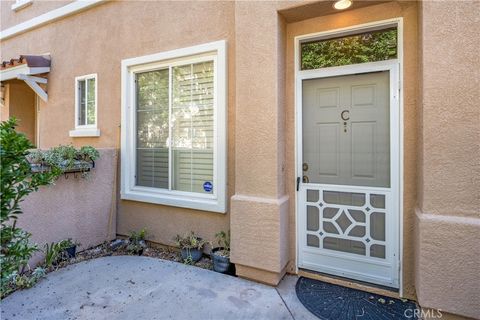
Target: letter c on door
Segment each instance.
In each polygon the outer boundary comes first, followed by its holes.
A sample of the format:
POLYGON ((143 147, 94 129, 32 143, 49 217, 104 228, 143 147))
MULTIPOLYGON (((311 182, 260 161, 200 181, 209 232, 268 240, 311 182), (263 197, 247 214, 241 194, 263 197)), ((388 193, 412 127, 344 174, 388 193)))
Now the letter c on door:
POLYGON ((349 114, 349 110, 345 110, 341 112, 341 116, 342 120, 346 121, 350 119, 349 114))

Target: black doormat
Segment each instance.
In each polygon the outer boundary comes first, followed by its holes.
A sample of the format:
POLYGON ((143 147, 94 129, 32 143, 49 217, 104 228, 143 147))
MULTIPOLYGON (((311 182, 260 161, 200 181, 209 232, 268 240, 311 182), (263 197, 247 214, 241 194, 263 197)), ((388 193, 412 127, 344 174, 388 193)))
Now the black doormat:
POLYGON ((404 301, 345 287, 303 277, 299 277, 296 286, 296 293, 298 298, 306 308, 320 319, 325 320, 377 320, 418 319, 415 315, 414 311, 417 307, 415 303, 410 301, 404 301))

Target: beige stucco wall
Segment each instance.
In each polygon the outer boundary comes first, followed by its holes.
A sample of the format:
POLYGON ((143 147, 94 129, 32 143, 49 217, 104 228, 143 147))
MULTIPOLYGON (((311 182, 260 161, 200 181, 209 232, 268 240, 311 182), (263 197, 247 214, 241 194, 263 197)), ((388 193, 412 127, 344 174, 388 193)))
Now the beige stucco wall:
MULTIPOLYGON (((317 18, 302 20, 301 2, 154 2, 121 1, 103 4, 86 11, 1 42, 2 59, 8 59, 26 53, 52 53, 52 66, 48 86, 49 102, 40 104, 39 120, 40 148, 70 143, 119 148, 120 136, 120 63, 123 59, 225 39, 228 44, 228 213, 222 214, 121 200, 117 202, 117 232, 123 235, 146 226, 152 241, 170 245, 175 234, 193 230, 208 240, 219 230, 232 229, 232 260, 241 276, 273 284, 277 283, 285 271, 294 272, 296 252, 295 214, 293 36, 397 17, 404 17, 404 76, 403 99, 404 115, 403 272, 403 296, 413 297, 417 294, 426 307, 441 307, 448 312, 472 315, 475 310, 470 299, 451 299, 453 294, 463 298, 477 286, 478 272, 470 264, 474 261, 478 231, 478 140, 478 74, 478 47, 471 21, 478 21, 474 3, 427 2, 420 6, 420 16, 415 2, 389 2, 333 14, 329 3, 309 3, 307 12, 316 12, 317 18), (69 138, 68 133, 74 126, 74 77, 91 73, 98 73, 98 119, 101 136, 97 138, 69 138), (461 217, 452 224, 448 216, 461 217), (456 250, 462 243, 464 249, 456 250)), ((2 19, 1 30, 11 23, 2 19)))
POLYGON ((423 1, 419 8, 421 44, 419 48, 420 60, 420 94, 419 106, 421 110, 419 121, 422 139, 419 145, 419 200, 416 212, 415 245, 415 282, 419 304, 427 308, 439 308, 449 312, 480 319, 480 213, 480 127, 478 122, 480 118, 480 71, 480 61, 478 39, 478 31, 480 27, 480 3, 476 1, 446 2, 435 2, 423 1))
MULTIPOLYGON (((286 116, 287 158, 287 176, 286 180, 292 182, 287 185, 287 191, 292 199, 295 195, 295 150, 294 145, 295 129, 293 120, 295 115, 294 96, 294 40, 295 36, 335 29, 376 21, 399 17, 403 17, 404 31, 403 49, 404 53, 403 69, 404 77, 403 105, 404 127, 404 142, 403 146, 404 152, 404 181, 403 208, 404 217, 403 222, 404 226, 403 241, 404 248, 403 257, 403 295, 410 298, 414 298, 413 261, 413 244, 412 233, 414 212, 416 197, 416 143, 417 137, 416 120, 417 108, 416 104, 417 86, 417 6, 415 2, 405 2, 401 3, 386 3, 332 15, 325 16, 288 24, 287 29, 287 62, 286 81, 287 103, 286 116)), ((296 251, 295 242, 296 235, 295 222, 295 204, 292 200, 290 204, 290 234, 289 238, 290 250, 290 258, 289 271, 294 272, 296 251)))
MULTIPOLYGON (((124 58, 138 56, 220 40, 227 40, 228 64, 228 152, 227 199, 232 196, 236 178, 234 174, 235 162, 234 150, 235 140, 235 50, 234 27, 234 2, 193 2, 185 3, 163 2, 154 6, 149 3, 137 3, 129 2, 116 5, 107 11, 112 17, 130 14, 128 30, 143 30, 140 34, 136 32, 123 35, 121 40, 117 38, 114 42, 121 42, 119 49, 119 55, 124 58), (122 46, 128 46, 129 50, 125 51, 122 46), (186 5, 190 10, 185 10, 186 5)), ((214 236, 219 230, 229 230, 229 212, 224 214, 130 201, 120 201, 118 209, 118 233, 126 234, 134 230, 146 227, 151 235, 150 240, 169 245, 174 245, 172 238, 177 234, 182 234, 191 230, 208 240, 214 240, 214 236)), ((120 99, 120 87, 113 89, 115 98, 120 99)), ((115 65, 113 70, 118 76, 120 71, 119 66, 115 65)), ((117 117, 120 107, 118 99, 115 105, 117 117)), ((118 27, 123 26, 123 22, 119 22, 118 27)))
MULTIPOLYGON (((120 100, 121 96, 120 75, 120 60, 220 40, 227 40, 228 68, 228 199, 233 195, 235 161, 234 149, 235 143, 235 71, 234 2, 158 2, 154 5, 150 2, 120 1, 101 5, 2 42, 0 46, 3 60, 26 53, 36 54, 50 52, 52 63, 48 86, 49 103, 40 102, 39 121, 39 132, 40 148, 48 148, 59 144, 90 145, 101 148, 108 147, 120 148, 120 100), (74 129, 74 77, 92 73, 98 73, 98 122, 101 136, 97 138, 69 138, 69 130, 74 129)), ((206 239, 212 239, 217 231, 229 229, 229 213, 223 214, 176 208, 131 201, 118 200, 118 234, 127 234, 131 231, 146 227, 154 241, 172 245, 172 239, 176 234, 193 230, 206 239)))
POLYGON ((0 2, 0 21, 1 30, 3 30, 36 17, 40 15, 61 7, 73 1, 66 1, 34 0, 31 4, 26 7, 15 12, 11 8, 12 4, 14 4, 16 0, 5 0, 0 2))
MULTIPOLYGON (((24 213, 19 216, 18 225, 32 234, 32 241, 38 244, 42 250, 45 243, 56 242, 68 238, 81 242, 79 250, 100 244, 115 237, 116 214, 115 209, 115 188, 116 180, 115 175, 118 154, 115 149, 100 149, 100 157, 95 163, 95 167, 86 179, 80 177, 78 173, 76 179, 73 174, 69 174, 67 179, 62 175, 55 181, 54 185, 41 187, 38 191, 29 195, 21 205, 24 213)), ((32 265, 39 261, 43 255, 39 253, 32 258, 32 265)))
POLYGON ((32 144, 36 144, 35 135, 36 126, 35 115, 35 94, 31 88, 27 86, 25 82, 16 80, 12 81, 9 81, 6 87, 8 97, 5 109, 8 109, 8 117, 15 117, 18 121, 17 130, 25 134, 32 144))
POLYGON ((284 108, 284 21, 276 12, 278 4, 274 2, 236 2, 235 8, 236 56, 236 129, 235 143, 236 171, 235 194, 231 199, 232 261, 238 265, 236 274, 275 285, 281 279, 288 261, 288 198, 285 194, 284 179, 285 162, 284 108))
POLYGON ((442 215, 452 214, 452 202, 455 202, 455 215, 473 217, 478 217, 480 205, 479 190, 479 175, 480 169, 478 160, 480 155, 479 96, 480 85, 479 68, 480 64, 478 36, 478 30, 480 26, 480 3, 476 1, 464 1, 457 3, 442 2, 437 4, 426 1, 421 3, 421 28, 422 44, 421 48, 422 78, 422 113, 421 124, 423 137, 420 151, 422 155, 421 168, 422 186, 419 201, 422 211, 442 215))

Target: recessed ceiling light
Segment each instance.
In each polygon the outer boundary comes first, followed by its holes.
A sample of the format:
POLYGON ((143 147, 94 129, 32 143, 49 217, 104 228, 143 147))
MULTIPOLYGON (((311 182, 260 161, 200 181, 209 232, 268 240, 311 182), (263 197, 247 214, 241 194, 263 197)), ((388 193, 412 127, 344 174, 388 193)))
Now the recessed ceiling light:
POLYGON ((352 0, 337 0, 333 5, 334 8, 338 10, 343 10, 349 8, 352 4, 352 0))

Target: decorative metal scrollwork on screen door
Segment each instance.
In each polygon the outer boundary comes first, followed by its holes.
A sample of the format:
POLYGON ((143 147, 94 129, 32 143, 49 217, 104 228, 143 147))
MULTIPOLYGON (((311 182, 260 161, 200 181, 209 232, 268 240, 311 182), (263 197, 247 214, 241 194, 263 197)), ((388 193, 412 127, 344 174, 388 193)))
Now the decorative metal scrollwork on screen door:
POLYGON ((386 217, 388 211, 386 198, 388 194, 382 194, 378 191, 372 192, 347 192, 331 190, 323 188, 317 189, 308 187, 306 191, 306 241, 307 247, 330 250, 382 259, 386 259, 386 217))

